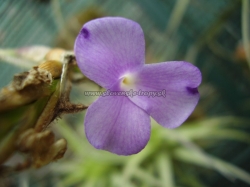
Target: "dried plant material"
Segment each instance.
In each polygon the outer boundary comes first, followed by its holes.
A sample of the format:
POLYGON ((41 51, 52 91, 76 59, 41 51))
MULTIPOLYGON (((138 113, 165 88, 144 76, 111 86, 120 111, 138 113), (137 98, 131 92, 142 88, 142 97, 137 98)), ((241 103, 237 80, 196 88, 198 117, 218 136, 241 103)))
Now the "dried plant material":
POLYGON ((51 93, 50 86, 51 85, 53 80, 50 72, 46 70, 41 69, 36 66, 34 68, 27 72, 24 72, 14 76, 13 80, 8 86, 3 88, 0 92, 0 112, 7 111, 15 108, 32 102, 42 97, 47 96, 51 93))
POLYGON ((47 72, 51 72, 50 73, 53 78, 59 78, 61 76, 62 70, 62 63, 58 61, 54 60, 50 60, 46 61, 42 63, 38 66, 39 69, 49 71, 47 72))
POLYGON ((30 129, 21 134, 18 141, 17 142, 17 147, 19 151, 28 154, 32 162, 31 162, 33 167, 38 168, 49 163, 49 162, 58 160, 58 159, 62 158, 67 148, 67 143, 65 139, 62 139, 55 141, 54 133, 49 130, 46 130, 41 132, 37 132, 33 129, 30 129))
POLYGON ((22 170, 31 166, 36 168, 41 167, 51 162, 61 158, 64 154, 67 147, 66 139, 55 140, 54 133, 47 129, 51 122, 57 118, 63 113, 72 113, 81 111, 87 108, 87 106, 80 104, 71 104, 69 98, 71 81, 70 80, 68 74, 76 63, 73 55, 67 55, 67 53, 61 61, 50 60, 42 63, 38 66, 33 67, 30 71, 16 75, 11 83, 0 91, 0 151, 0 166, 16 152, 21 152, 26 154, 26 160, 13 168, 13 170, 18 171, 22 170))

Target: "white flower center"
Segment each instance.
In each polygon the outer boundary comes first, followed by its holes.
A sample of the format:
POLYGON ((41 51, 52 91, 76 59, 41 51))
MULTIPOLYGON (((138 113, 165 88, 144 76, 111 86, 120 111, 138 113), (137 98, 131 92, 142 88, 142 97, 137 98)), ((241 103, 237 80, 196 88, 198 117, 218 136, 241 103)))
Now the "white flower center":
POLYGON ((123 76, 121 81, 120 85, 123 90, 129 90, 134 88, 135 82, 135 78, 134 76, 130 74, 127 74, 123 76))

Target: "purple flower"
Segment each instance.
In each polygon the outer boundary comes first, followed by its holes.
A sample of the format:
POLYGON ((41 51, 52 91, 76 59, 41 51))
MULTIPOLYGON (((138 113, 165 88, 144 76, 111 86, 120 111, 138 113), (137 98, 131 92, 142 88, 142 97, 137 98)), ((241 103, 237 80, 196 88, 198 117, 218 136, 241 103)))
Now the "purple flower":
POLYGON ((108 90, 113 91, 127 91, 132 90, 136 92, 143 91, 160 91, 165 90, 166 96, 157 97, 152 97, 137 95, 132 97, 122 96, 113 96, 99 97, 88 109, 85 118, 85 129, 86 135, 90 143, 97 149, 103 149, 121 155, 128 155, 137 153, 145 147, 150 137, 150 116, 155 119, 158 123, 167 128, 174 128, 179 126, 184 122, 194 109, 198 102, 199 98, 199 94, 197 88, 201 82, 201 74, 198 68, 188 62, 178 61, 165 62, 145 65, 145 43, 143 31, 139 24, 133 21, 123 18, 107 17, 105 18, 96 19, 85 24, 77 37, 75 44, 75 53, 78 65, 83 74, 108 90))

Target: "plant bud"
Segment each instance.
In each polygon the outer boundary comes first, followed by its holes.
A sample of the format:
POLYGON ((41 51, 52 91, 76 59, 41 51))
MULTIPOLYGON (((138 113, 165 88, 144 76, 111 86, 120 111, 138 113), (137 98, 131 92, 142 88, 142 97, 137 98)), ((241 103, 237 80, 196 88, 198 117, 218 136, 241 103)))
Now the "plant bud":
POLYGON ((50 60, 46 61, 40 64, 38 67, 40 69, 46 70, 50 72, 53 78, 59 78, 61 76, 62 70, 62 63, 58 61, 54 60, 50 60))
POLYGON ((65 52, 65 50, 63 49, 57 48, 55 48, 51 50, 46 54, 45 59, 46 60, 51 60, 62 61, 63 56, 65 52))

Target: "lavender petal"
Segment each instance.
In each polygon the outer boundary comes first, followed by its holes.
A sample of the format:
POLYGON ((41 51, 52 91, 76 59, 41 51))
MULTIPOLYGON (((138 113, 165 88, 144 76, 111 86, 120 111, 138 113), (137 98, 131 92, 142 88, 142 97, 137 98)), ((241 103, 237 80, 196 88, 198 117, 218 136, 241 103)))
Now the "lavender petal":
POLYGON ((128 155, 135 154, 142 150, 146 145, 150 137, 150 118, 148 114, 140 108, 138 107, 125 96, 108 96, 104 97, 101 97, 88 108, 85 118, 85 130, 87 138, 92 145, 96 148, 106 150, 119 155, 128 155))
POLYGON ((84 25, 78 36, 76 40, 74 49, 78 65, 83 74, 103 87, 109 88, 123 75, 129 72, 133 72, 143 67, 145 57, 145 46, 144 35, 142 30, 139 24, 133 21, 124 18, 114 17, 106 17, 104 18, 96 19, 89 22, 84 25))
POLYGON ((136 75, 136 79, 137 83, 136 87, 136 91, 139 92, 139 90, 148 92, 153 91, 158 93, 158 96, 153 97, 151 96, 142 96, 138 95, 130 98, 134 103, 143 109, 157 121, 161 125, 168 128, 174 128, 180 126, 188 117, 192 112, 197 104, 199 99, 199 95, 197 87, 201 84, 201 73, 198 68, 191 64, 187 62, 173 62, 167 62, 145 65, 143 69, 136 75))

